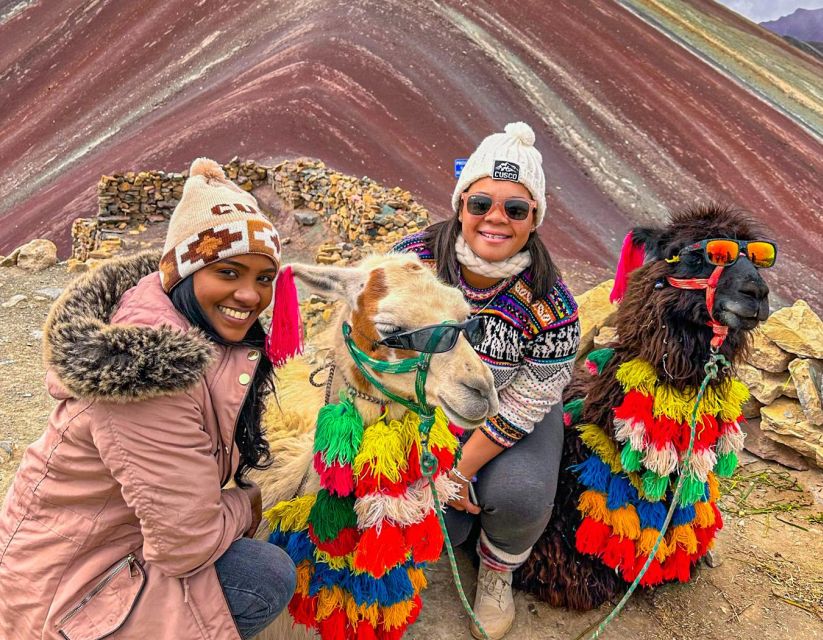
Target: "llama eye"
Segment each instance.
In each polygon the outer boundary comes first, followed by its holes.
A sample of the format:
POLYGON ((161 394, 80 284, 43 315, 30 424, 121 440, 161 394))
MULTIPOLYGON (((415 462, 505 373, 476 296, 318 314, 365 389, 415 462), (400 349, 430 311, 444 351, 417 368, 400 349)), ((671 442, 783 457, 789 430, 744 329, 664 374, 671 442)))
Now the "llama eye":
POLYGON ((375 323, 375 327, 380 334, 384 337, 395 334, 401 332, 402 328, 396 325, 381 323, 375 323))

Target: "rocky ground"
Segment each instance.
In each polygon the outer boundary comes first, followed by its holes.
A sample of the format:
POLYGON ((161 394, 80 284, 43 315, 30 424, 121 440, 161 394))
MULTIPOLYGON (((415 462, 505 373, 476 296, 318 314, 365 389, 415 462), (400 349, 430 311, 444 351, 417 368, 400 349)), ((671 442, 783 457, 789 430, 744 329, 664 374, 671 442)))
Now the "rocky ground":
MULTIPOLYGON (((688 638, 755 638, 762 640, 823 637, 823 473, 816 471, 797 472, 745 455, 742 468, 726 487, 728 492, 723 502, 727 525, 719 536, 718 549, 722 563, 716 568, 702 567, 690 585, 668 586, 651 593, 637 593, 603 638, 633 637, 653 639, 688 638)), ((16 268, 0 268, 0 496, 4 494, 26 446, 40 435, 54 402, 44 392, 40 332, 52 301, 72 277, 59 265, 33 275, 16 268)), ((468 638, 468 623, 457 598, 445 556, 429 573, 430 582, 421 618, 407 637, 422 640, 468 638)), ((608 607, 586 614, 552 609, 522 594, 517 594, 517 623, 510 637, 524 640, 577 638, 609 611, 608 607)), ((458 553, 462 578, 471 602, 474 588, 473 570, 467 555, 458 553)))

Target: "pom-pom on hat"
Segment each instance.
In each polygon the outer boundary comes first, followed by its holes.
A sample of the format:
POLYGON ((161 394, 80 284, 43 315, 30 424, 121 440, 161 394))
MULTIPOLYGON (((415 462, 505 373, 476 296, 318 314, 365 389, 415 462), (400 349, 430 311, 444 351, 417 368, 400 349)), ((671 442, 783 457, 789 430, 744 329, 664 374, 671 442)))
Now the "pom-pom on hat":
POLYGON ((269 256, 279 270, 281 246, 278 234, 270 220, 260 211, 256 199, 227 178, 221 166, 215 161, 205 158, 198 158, 191 165, 182 196, 171 217, 160 264, 162 286, 167 293, 189 275, 211 263, 232 256, 251 253, 269 256))
POLYGON ((542 165, 542 154, 534 147, 535 133, 527 123, 515 122, 506 125, 503 133, 496 133, 486 137, 468 159, 463 169, 453 192, 452 202, 455 212, 460 206, 460 196, 471 184, 480 179, 488 177, 498 180, 508 180, 521 183, 528 189, 537 204, 535 225, 539 226, 543 221, 546 210, 545 187, 545 177, 542 165))

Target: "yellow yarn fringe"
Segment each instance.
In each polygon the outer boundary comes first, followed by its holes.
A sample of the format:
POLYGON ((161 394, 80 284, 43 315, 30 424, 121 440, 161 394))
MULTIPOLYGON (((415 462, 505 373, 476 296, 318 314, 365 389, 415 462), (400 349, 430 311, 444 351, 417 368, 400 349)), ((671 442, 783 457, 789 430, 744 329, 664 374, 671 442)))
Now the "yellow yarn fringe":
POLYGON ((272 530, 278 527, 283 531, 301 531, 308 528, 308 517, 316 499, 316 495, 307 495, 286 501, 281 501, 266 511, 264 515, 268 522, 272 530))
MULTIPOLYGON (((659 530, 652 528, 644 528, 641 532, 637 547, 638 555, 650 555, 659 534, 659 530)), ((659 562, 663 562, 671 553, 664 536, 664 538, 657 550, 655 556, 659 562)))
POLYGON ((695 510, 695 516, 693 524, 698 527, 705 528, 713 526, 715 522, 715 513, 708 502, 701 501, 694 504, 695 510))
POLYGON ((716 475, 712 472, 710 472, 707 477, 707 481, 709 492, 709 501, 716 503, 719 501, 721 495, 720 491, 719 482, 716 475))
POLYGON ((634 506, 630 504, 619 508, 610 512, 611 525, 614 533, 622 538, 624 537, 633 540, 639 540, 641 533, 639 517, 634 506))
POLYGON ((418 594, 427 587, 427 579, 423 570, 415 567, 410 567, 408 570, 408 576, 416 594, 418 594))
POLYGON ((340 586, 336 586, 320 588, 318 594, 316 619, 319 621, 323 620, 333 613, 337 609, 344 609, 344 593, 340 586))
POLYGON ((669 542, 670 547, 673 552, 678 545, 685 549, 690 554, 696 553, 698 548, 698 541, 691 525, 686 524, 673 527, 670 532, 669 542))
POLYGON ((383 627, 387 630, 398 628, 405 624, 415 605, 413 601, 403 601, 382 609, 383 627))
POLYGON ((407 468, 408 460, 408 448, 404 446, 404 424, 394 419, 388 424, 380 418, 376 423, 365 429, 360 451, 354 460, 353 469, 355 475, 360 475, 366 462, 370 465, 371 474, 375 476, 384 476, 392 482, 398 482, 400 478, 400 470, 407 468))
POLYGON ((589 489, 581 493, 578 504, 578 509, 584 516, 588 516, 597 521, 607 524, 611 524, 610 517, 613 512, 610 512, 607 506, 607 498, 605 494, 592 489, 589 489))
POLYGON ((377 604, 368 605, 362 604, 358 605, 351 594, 345 594, 345 608, 347 617, 351 625, 355 627, 360 620, 365 620, 373 627, 377 626, 379 619, 379 609, 377 604))
POLYGON ((306 597, 309 593, 310 581, 313 574, 313 567, 310 560, 304 560, 296 566, 296 585, 295 592, 300 595, 306 597))
POLYGON ((315 557, 317 562, 328 564, 330 568, 337 570, 352 569, 353 557, 350 553, 343 556, 332 556, 327 552, 315 548, 315 557))
POLYGON ((577 427, 580 432, 581 439, 586 446, 598 455, 601 460, 610 466, 612 473, 618 473, 623 471, 620 459, 620 451, 614 442, 601 428, 594 424, 585 424, 577 427))
MULTIPOLYGON (((624 391, 637 390, 645 394, 654 396, 653 412, 655 416, 665 415, 680 422, 686 423, 690 420, 697 394, 696 389, 688 388, 682 392, 664 384, 657 384, 658 380, 654 367, 647 362, 638 358, 622 364, 617 370, 616 377, 623 387, 624 391)), ((732 421, 740 416, 742 405, 749 399, 749 392, 745 385, 737 380, 730 380, 718 389, 709 387, 704 394, 698 410, 699 414, 719 415, 723 421, 732 421)))

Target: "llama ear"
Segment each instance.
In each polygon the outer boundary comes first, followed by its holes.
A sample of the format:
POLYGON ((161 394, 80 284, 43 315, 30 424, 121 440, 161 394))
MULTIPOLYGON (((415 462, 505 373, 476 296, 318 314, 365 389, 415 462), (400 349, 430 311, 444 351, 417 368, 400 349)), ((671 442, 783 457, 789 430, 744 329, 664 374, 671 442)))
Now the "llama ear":
POLYGON ((358 268, 349 267, 320 266, 300 264, 293 264, 294 277, 307 285, 312 292, 325 297, 342 300, 348 303, 352 307, 356 306, 356 300, 365 285, 368 273, 358 268))
POLYGON ((666 243, 664 236, 664 230, 652 227, 635 227, 631 232, 634 239, 634 243, 643 247, 645 254, 657 260, 664 259, 663 250, 666 243))

